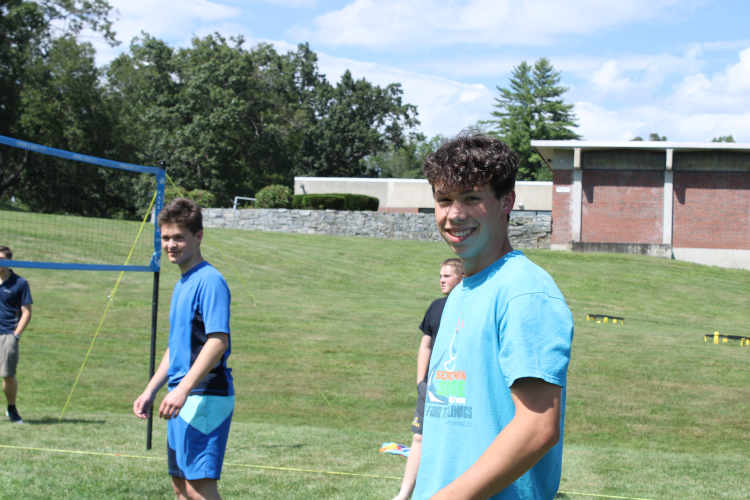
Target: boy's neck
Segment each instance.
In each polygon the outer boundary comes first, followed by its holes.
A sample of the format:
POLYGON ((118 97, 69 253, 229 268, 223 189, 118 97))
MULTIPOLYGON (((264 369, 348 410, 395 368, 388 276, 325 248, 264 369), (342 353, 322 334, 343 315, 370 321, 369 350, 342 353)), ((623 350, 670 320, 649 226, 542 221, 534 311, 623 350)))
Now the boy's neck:
POLYGON ((185 274, 204 261, 201 254, 198 248, 190 259, 180 264, 178 264, 181 274, 185 274))
POLYGON ((506 231, 506 235, 503 242, 493 247, 489 251, 475 257, 461 258, 462 265, 463 265, 466 277, 472 276, 480 272, 499 260, 513 250, 513 249, 506 231))
POLYGON ((10 278, 12 274, 12 271, 8 268, 1 268, 0 271, 0 283, 1 283, 10 278))

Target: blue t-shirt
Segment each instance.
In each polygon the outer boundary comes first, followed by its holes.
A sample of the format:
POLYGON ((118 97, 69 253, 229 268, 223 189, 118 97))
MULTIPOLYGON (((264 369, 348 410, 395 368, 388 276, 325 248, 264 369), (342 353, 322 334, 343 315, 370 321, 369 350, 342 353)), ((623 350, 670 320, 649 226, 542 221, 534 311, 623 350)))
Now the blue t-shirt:
MULTIPOLYGON (((204 260, 182 276, 175 286, 170 307, 169 362, 169 380, 168 387, 170 391, 175 388, 189 371, 208 339, 207 334, 216 333, 230 334, 229 324, 231 295, 227 283, 219 271, 204 260)), ((229 396, 234 395, 233 381, 230 370, 226 363, 231 351, 231 336, 228 348, 216 365, 192 391, 190 395, 208 395, 229 396)))
POLYGON ((514 417, 516 411, 509 389, 518 378, 538 378, 562 387, 561 437, 559 442, 534 466, 510 486, 491 498, 507 500, 552 500, 560 486, 566 379, 573 333, 572 315, 561 293, 548 273, 528 260, 521 251, 513 251, 475 275, 464 278, 448 297, 431 357, 425 406, 423 444, 414 500, 427 500, 470 468, 514 417))
POLYGON ((10 270, 11 276, 0 284, 0 335, 6 335, 14 333, 21 316, 21 306, 25 306, 33 303, 29 286, 27 281, 10 270))

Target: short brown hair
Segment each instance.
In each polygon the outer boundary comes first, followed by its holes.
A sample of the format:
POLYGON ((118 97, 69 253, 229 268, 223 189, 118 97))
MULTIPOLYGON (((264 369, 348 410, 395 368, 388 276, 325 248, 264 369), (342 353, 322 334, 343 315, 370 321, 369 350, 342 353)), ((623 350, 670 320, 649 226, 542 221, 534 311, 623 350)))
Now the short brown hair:
POLYGON ((175 198, 164 206, 157 218, 157 223, 160 228, 166 224, 177 224, 186 227, 194 236, 199 231, 203 230, 201 207, 193 201, 185 198, 175 198))
POLYGON ((441 264, 441 268, 444 266, 448 266, 452 267, 459 276, 464 276, 464 269, 460 259, 456 258, 450 258, 445 260, 441 264))
POLYGON ((0 245, 0 253, 3 253, 6 259, 11 260, 13 255, 12 251, 9 247, 2 245, 0 245))
POLYGON ((520 159, 507 144, 492 136, 468 130, 449 140, 443 142, 435 152, 427 156, 423 164, 424 174, 432 186, 434 194, 436 188, 451 191, 456 191, 462 188, 469 189, 489 183, 496 198, 500 198, 514 189, 520 159))

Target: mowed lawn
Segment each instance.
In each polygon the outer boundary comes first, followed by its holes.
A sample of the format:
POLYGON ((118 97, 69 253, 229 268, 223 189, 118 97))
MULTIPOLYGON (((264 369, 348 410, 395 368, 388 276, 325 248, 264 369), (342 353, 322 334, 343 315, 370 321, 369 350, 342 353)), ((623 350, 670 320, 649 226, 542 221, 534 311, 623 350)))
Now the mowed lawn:
MULTIPOLYGON (((211 229, 203 247, 205 257, 225 275, 232 291, 232 357, 237 403, 220 490, 226 498, 299 499, 389 499, 398 492, 405 459, 376 451, 386 440, 410 444, 409 426, 416 398, 415 376, 420 320, 431 301, 439 297, 438 263, 452 254, 445 244, 211 229), (219 245, 258 302, 257 306, 212 241, 219 245), (338 475, 287 469, 358 474, 338 475)), ((569 378, 563 475, 560 498, 587 499, 582 493, 657 500, 750 498, 750 418, 750 346, 704 343, 702 335, 715 332, 750 336, 750 273, 637 256, 528 251, 527 255, 555 278, 573 312, 576 328, 569 378), (586 313, 609 314, 625 317, 625 325, 587 323, 586 313)), ((0 498, 172 498, 165 462, 165 423, 154 423, 154 450, 145 451, 145 423, 132 415, 132 403, 147 384, 151 312, 152 274, 130 273, 124 277, 61 424, 57 422, 117 278, 117 273, 17 270, 30 282, 35 303, 33 320, 21 343, 19 410, 29 425, 0 424, 0 498), (116 454, 120 457, 34 450, 30 448, 116 454)), ((167 346, 169 300, 179 270, 164 262, 159 299, 159 358, 167 346)))

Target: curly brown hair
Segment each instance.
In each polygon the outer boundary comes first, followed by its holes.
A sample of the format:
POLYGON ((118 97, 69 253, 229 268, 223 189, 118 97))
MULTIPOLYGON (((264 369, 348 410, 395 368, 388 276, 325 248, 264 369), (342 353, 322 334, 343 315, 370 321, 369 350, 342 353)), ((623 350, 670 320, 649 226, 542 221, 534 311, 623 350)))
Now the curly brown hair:
POLYGON ((426 158, 423 164, 423 171, 433 189, 433 194, 436 188, 450 192, 462 189, 469 189, 489 183, 496 198, 500 198, 514 189, 519 162, 519 158, 507 144, 492 136, 468 130, 449 140, 443 142, 437 150, 426 158))
POLYGON ((157 218, 157 223, 160 228, 166 224, 175 224, 185 226, 194 236, 199 231, 203 229, 202 218, 202 212, 200 206, 192 200, 184 198, 175 198, 164 206, 157 218))

